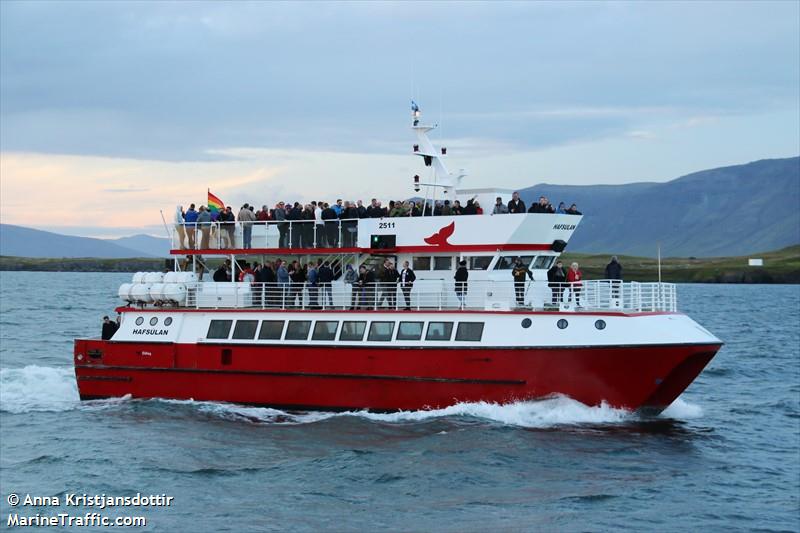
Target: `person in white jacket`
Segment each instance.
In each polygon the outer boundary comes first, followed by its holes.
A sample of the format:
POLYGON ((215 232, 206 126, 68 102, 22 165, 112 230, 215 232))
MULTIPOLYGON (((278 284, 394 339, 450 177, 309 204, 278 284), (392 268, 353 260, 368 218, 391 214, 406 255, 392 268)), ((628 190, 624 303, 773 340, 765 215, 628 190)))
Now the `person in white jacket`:
POLYGON ((184 225, 184 212, 182 206, 178 205, 175 210, 174 221, 176 232, 178 239, 178 244, 180 249, 185 249, 185 237, 186 235, 184 225))

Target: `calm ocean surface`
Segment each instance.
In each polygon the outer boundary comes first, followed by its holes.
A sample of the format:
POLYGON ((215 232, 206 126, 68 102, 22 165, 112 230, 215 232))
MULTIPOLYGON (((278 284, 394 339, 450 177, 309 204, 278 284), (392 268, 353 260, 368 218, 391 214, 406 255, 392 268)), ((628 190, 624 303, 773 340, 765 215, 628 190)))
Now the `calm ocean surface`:
MULTIPOLYGON (((6 530, 9 493, 62 497, 61 508, 16 507, 21 515, 53 515, 68 511, 62 499, 66 493, 102 493, 115 496, 164 493, 175 498, 171 508, 99 511, 106 516, 143 515, 149 520, 143 531, 345 531, 385 529, 411 531, 580 531, 593 530, 672 531, 727 530, 800 531, 800 286, 681 285, 678 306, 727 343, 698 380, 661 417, 644 419, 610 408, 589 408, 565 398, 505 406, 467 404, 441 411, 392 414, 285 413, 273 410, 212 403, 120 400, 79 403, 71 363, 73 337, 98 335, 102 314, 113 314, 118 284, 129 280, 129 274, 0 273, 0 278, 0 520, 6 530)), ((95 510, 78 507, 72 514, 95 510)))

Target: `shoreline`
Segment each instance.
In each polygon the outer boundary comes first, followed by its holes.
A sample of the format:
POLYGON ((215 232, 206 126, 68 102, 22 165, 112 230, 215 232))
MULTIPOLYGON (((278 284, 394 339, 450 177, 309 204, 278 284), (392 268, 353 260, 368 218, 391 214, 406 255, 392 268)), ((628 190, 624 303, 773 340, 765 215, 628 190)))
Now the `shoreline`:
MULTIPOLYGON (((749 255, 764 259, 764 267, 751 267, 746 264, 749 257, 663 258, 661 264, 663 282, 689 283, 768 284, 800 284, 800 244, 776 251, 749 255)), ((0 271, 77 272, 108 272, 133 273, 139 271, 161 271, 172 258, 127 258, 115 259, 93 258, 34 258, 10 256, 0 256, 0 271)), ((623 268, 623 278, 627 281, 653 281, 658 279, 658 262, 653 258, 618 255, 623 268)), ((574 261, 579 263, 586 279, 602 279, 605 267, 612 254, 589 254, 565 252, 561 257, 565 267, 574 261)))

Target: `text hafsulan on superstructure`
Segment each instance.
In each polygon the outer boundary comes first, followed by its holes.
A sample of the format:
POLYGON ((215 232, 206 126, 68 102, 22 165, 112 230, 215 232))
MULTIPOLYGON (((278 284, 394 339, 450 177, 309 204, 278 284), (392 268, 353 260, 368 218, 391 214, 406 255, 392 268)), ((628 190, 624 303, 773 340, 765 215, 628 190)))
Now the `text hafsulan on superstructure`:
POLYGON ((75 370, 81 399, 116 397, 190 399, 305 409, 336 410, 368 409, 382 411, 440 408, 461 402, 515 402, 563 394, 588 405, 606 404, 633 410, 660 412, 685 390, 722 346, 721 341, 678 309, 674 284, 592 280, 560 285, 547 282, 547 272, 557 260, 581 220, 581 215, 539 213, 491 214, 497 196, 508 202, 511 191, 495 189, 459 189, 460 175, 451 174, 445 165, 446 149, 434 149, 415 104, 412 119, 417 139, 412 151, 421 158, 430 175, 413 177, 415 191, 425 191, 424 203, 477 200, 485 212, 471 216, 410 216, 356 219, 271 221, 255 223, 209 224, 204 249, 183 249, 185 228, 175 227, 173 238, 174 272, 135 274, 133 281, 120 287, 120 327, 110 340, 76 339, 74 349, 75 370), (333 273, 333 281, 324 284, 211 281, 208 269, 200 280, 205 262, 228 258, 236 266, 245 261, 324 261, 333 273), (407 260, 416 277, 413 285, 380 282, 382 268, 387 259, 400 270, 407 260), (518 256, 534 278, 515 283, 511 273, 518 256), (370 283, 348 283, 347 270, 360 271, 374 272, 370 283), (453 279, 463 261, 468 278, 453 279), (243 248, 244 231, 249 232, 250 248, 243 248))

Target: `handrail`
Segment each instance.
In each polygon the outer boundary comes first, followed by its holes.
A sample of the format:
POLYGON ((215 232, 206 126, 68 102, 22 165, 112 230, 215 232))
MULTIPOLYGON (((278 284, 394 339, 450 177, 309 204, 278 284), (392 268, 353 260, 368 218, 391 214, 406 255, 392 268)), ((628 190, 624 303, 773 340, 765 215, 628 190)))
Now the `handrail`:
POLYGON ((170 229, 171 249, 176 250, 215 249, 283 248, 349 248, 357 246, 358 219, 334 219, 332 220, 300 220, 266 221, 197 222, 174 224, 170 229))
POLYGON ((576 283, 551 283, 540 281, 522 283, 510 281, 470 281, 463 286, 451 280, 418 280, 411 286, 404 286, 398 283, 361 282, 351 285, 338 281, 326 283, 292 282, 284 283, 234 282, 197 282, 184 284, 186 289, 180 300, 161 299, 157 296, 146 301, 128 301, 142 305, 154 305, 162 307, 187 307, 199 309, 261 309, 382 310, 388 309, 445 310, 484 310, 545 309, 564 311, 673 312, 677 310, 677 297, 675 284, 626 282, 618 280, 589 280, 576 283))

